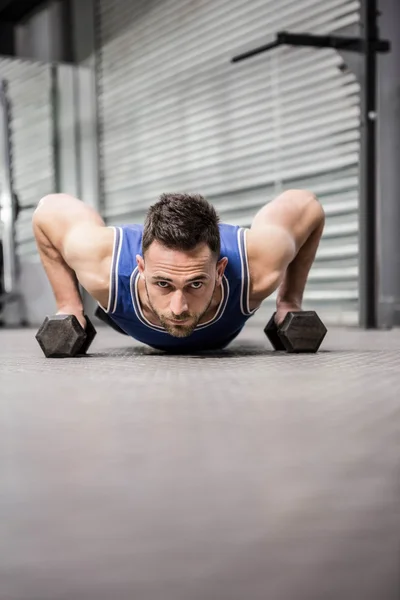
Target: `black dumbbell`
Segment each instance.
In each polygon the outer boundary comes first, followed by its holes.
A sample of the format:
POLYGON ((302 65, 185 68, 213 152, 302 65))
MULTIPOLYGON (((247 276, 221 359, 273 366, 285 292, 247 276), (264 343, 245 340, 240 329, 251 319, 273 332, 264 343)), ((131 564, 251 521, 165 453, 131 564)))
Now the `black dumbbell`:
POLYGON ((278 327, 275 321, 276 312, 273 314, 264 331, 274 349, 278 351, 285 351, 291 353, 313 353, 317 352, 327 332, 327 329, 315 311, 297 311, 295 312, 288 312, 281 324, 278 327))
POLYGON ((46 317, 42 325, 36 334, 36 338, 46 357, 49 358, 66 358, 86 354, 97 333, 89 318, 85 314, 86 324, 86 329, 82 327, 75 315, 55 315, 50 317, 46 317))

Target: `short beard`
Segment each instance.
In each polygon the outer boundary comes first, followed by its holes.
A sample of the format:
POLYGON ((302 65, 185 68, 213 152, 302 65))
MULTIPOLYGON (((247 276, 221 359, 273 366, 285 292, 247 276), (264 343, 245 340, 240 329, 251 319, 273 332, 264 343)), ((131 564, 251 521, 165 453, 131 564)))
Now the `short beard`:
POLYGON ((201 314, 196 316, 195 320, 189 325, 184 325, 172 324, 165 320, 165 318, 157 312, 150 299, 147 286, 146 279, 145 281, 145 286, 147 297, 148 302, 151 309, 157 317, 164 328, 171 336, 178 338, 185 338, 190 336, 196 328, 198 324, 203 317, 209 309, 212 303, 214 295, 216 284, 214 286, 210 301, 205 309, 201 314))

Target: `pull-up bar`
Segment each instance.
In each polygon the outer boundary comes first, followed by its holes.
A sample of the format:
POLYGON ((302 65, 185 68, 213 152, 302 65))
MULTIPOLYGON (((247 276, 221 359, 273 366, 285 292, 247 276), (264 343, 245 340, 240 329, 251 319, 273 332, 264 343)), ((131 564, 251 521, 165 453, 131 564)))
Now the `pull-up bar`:
POLYGON ((276 39, 271 42, 235 56, 230 61, 235 63, 284 45, 334 49, 351 52, 356 52, 364 55, 364 81, 362 98, 361 161, 360 224, 360 325, 367 329, 374 329, 378 327, 378 270, 376 222, 377 218, 377 179, 376 166, 377 162, 376 139, 377 97, 377 53, 386 53, 390 51, 390 41, 379 39, 377 23, 377 0, 363 0, 362 5, 363 37, 351 37, 331 35, 316 35, 305 33, 292 33, 284 31, 276 33, 276 39))
MULTIPOLYGON (((277 33, 275 40, 269 43, 235 56, 231 59, 233 63, 238 62, 275 48, 282 45, 301 46, 306 46, 318 48, 331 48, 363 53, 366 43, 362 38, 324 35, 325 36, 300 33, 291 33, 283 31, 277 33)), ((375 52, 388 52, 391 46, 387 40, 374 40, 373 45, 375 52)))

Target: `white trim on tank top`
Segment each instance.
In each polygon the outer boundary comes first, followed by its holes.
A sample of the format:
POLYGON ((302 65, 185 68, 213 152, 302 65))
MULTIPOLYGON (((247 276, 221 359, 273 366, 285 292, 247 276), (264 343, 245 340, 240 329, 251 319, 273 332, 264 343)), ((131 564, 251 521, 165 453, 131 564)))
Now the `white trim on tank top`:
POLYGON ((119 262, 122 246, 123 235, 123 231, 121 227, 110 226, 109 228, 114 230, 114 234, 113 251, 111 261, 111 266, 109 280, 109 296, 108 301, 107 308, 106 312, 111 314, 115 312, 117 306, 118 294, 118 270, 119 262), (119 242, 116 261, 115 259, 116 249, 116 239, 117 237, 116 232, 117 228, 119 231, 119 242), (114 289, 113 306, 112 312, 110 306, 112 298, 112 292, 114 289), (114 275, 114 288, 112 284, 113 283, 112 279, 114 275))
POLYGON ((246 316, 254 314, 260 307, 250 310, 250 286, 251 288, 250 273, 247 252, 247 230, 243 228, 239 228, 237 236, 237 240, 241 264, 241 283, 240 306, 242 314, 246 316), (241 235, 243 239, 244 257, 242 250, 241 235), (245 282, 246 284, 246 290, 245 287, 245 282))

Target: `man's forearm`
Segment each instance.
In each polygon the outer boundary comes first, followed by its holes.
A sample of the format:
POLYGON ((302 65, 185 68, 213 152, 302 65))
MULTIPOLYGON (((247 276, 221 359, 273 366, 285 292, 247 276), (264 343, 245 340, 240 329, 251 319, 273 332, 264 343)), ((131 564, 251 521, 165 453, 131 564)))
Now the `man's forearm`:
POLYGON ((58 312, 67 309, 74 312, 83 312, 83 304, 79 289, 78 282, 74 271, 67 265, 60 252, 51 241, 45 231, 46 227, 42 225, 39 218, 34 221, 34 233, 40 257, 44 268, 53 291, 58 312))
POLYGON ((323 211, 319 204, 315 204, 313 208, 315 214, 311 216, 311 223, 310 232, 304 244, 301 246, 292 262, 289 265, 283 280, 278 290, 277 300, 277 304, 284 304, 297 305, 301 307, 303 295, 309 272, 315 259, 316 254, 320 241, 323 232, 325 219, 323 211))

